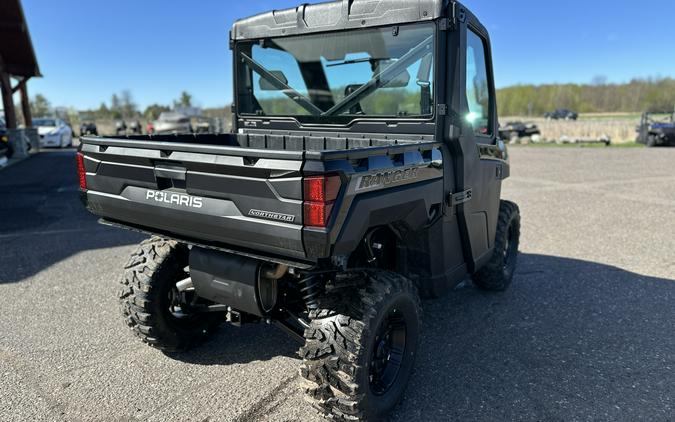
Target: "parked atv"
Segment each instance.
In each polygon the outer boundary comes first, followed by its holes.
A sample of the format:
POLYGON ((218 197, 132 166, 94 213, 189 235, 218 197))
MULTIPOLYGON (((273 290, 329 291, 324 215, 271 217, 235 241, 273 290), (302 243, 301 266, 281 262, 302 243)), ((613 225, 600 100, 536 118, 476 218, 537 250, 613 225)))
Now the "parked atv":
POLYGON ((89 135, 98 136, 98 129, 96 125, 93 121, 83 121, 80 126, 80 136, 84 136, 89 135))
MULTIPOLYGON (((437 0, 418 2, 382 0, 369 5, 368 19, 363 18, 363 3, 344 1, 308 5, 240 20, 231 31, 235 82, 234 131, 228 134, 182 134, 124 137, 84 137, 77 157, 81 191, 89 210, 109 225, 150 234, 125 265, 120 297, 124 320, 133 333, 148 345, 169 352, 192 348, 212 337, 222 322, 240 325, 263 322, 276 325, 301 342, 303 388, 310 402, 326 416, 341 421, 382 420, 399 402, 412 375, 422 330, 420 297, 440 297, 470 276, 479 289, 503 292, 512 284, 518 256, 521 217, 516 203, 500 199, 502 181, 511 174, 507 151, 499 137, 489 35, 486 28, 460 2, 437 0), (345 74, 354 86, 345 89, 345 74)), ((439 377, 452 377, 439 365, 439 377)))
POLYGON ((115 124, 115 132, 117 136, 124 135, 126 135, 127 131, 127 126, 125 122, 123 121, 117 121, 115 124))
POLYGON ((134 120, 129 123, 128 127, 127 132, 128 133, 132 135, 141 135, 142 133, 142 127, 141 123, 137 120, 134 120))

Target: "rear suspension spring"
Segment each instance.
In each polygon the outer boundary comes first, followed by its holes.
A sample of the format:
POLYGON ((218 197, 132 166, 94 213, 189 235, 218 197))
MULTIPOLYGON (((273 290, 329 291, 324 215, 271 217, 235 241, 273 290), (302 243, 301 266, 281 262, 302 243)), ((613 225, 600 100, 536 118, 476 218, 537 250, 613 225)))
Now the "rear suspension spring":
POLYGON ((301 286, 300 293, 301 291, 302 298, 306 305, 308 309, 312 310, 319 308, 318 297, 323 293, 323 278, 319 275, 312 275, 303 279, 299 282, 301 286))

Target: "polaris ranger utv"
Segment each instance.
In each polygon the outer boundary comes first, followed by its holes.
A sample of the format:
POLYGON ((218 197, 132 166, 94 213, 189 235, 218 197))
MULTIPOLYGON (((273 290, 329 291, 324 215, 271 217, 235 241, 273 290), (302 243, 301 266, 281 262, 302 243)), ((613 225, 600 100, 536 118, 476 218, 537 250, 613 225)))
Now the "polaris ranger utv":
POLYGON ((640 123, 636 129, 638 134, 636 142, 644 144, 648 147, 665 146, 675 146, 675 111, 673 112, 647 112, 643 113, 640 123))
POLYGON ((324 415, 341 420, 382 419, 400 400, 413 369, 420 332, 420 297, 439 297, 470 275, 480 289, 504 291, 514 278, 521 221, 516 204, 500 200, 501 184, 510 172, 505 144, 499 139, 490 45, 487 31, 462 4, 440 0, 345 0, 271 12, 236 22, 230 36, 234 59, 234 131, 230 134, 206 134, 83 138, 78 157, 80 183, 86 207, 106 224, 151 234, 127 263, 120 296, 123 315, 129 327, 146 343, 169 353, 192 347, 210 337, 223 320, 237 325, 258 322, 275 324, 304 343, 300 351, 306 396, 324 415))

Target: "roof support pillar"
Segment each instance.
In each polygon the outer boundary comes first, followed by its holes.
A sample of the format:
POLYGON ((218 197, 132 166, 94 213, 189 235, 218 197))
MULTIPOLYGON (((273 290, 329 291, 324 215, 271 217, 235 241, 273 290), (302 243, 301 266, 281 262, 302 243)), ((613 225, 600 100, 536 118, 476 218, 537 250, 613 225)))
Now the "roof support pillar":
POLYGON ((24 124, 26 128, 32 128, 32 117, 28 92, 27 87, 28 78, 25 78, 20 82, 19 87, 21 99, 22 113, 24 117, 24 124))
MULTIPOLYGON (((3 105, 5 117, 5 121, 8 129, 15 129, 17 126, 17 120, 13 100, 11 83, 9 74, 4 72, 3 70, 0 70, 0 90, 2 91, 2 95, 3 105)), ((2 64, 0 61, 0 65, 2 64)))

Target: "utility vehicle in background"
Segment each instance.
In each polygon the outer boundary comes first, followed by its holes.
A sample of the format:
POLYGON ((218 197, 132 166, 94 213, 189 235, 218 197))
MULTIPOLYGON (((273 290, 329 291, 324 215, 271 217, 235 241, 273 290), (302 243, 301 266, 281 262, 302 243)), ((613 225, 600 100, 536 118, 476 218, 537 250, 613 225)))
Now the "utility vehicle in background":
POLYGON ((125 121, 124 120, 120 120, 115 122, 115 132, 117 136, 123 135, 127 135, 127 130, 128 128, 125 121))
POLYGON ((111 137, 84 137, 77 157, 80 185, 86 206, 106 224, 151 234, 125 265, 120 298, 125 322, 145 343, 169 353, 193 347, 212 336, 223 320, 236 325, 264 322, 278 326, 303 343, 301 372, 308 400, 325 415, 340 420, 381 420, 400 400, 413 370, 420 334, 420 297, 440 297, 470 275, 479 288, 498 292, 510 286, 516 266, 520 228, 519 209, 513 202, 500 200, 501 184, 510 172, 506 148, 499 138, 490 44, 487 30, 467 8, 455 1, 347 0, 274 11, 238 21, 230 32, 234 61, 234 133, 111 137))
POLYGON ((98 134, 98 130, 97 126, 93 120, 82 120, 80 126, 80 136, 92 135, 97 136, 98 134))
POLYGON ((180 113, 174 112, 162 112, 157 120, 153 124, 154 134, 188 134, 192 132, 192 126, 191 128, 190 118, 180 113))
POLYGON ((537 125, 533 123, 528 123, 520 121, 510 121, 504 125, 500 125, 499 130, 499 135, 501 139, 508 140, 516 140, 522 138, 528 137, 532 137, 536 135, 541 135, 541 131, 537 125))
POLYGON ((636 128, 638 135, 637 142, 644 144, 648 147, 665 146, 675 146, 675 111, 673 112, 647 112, 642 115, 640 125, 636 128))
POLYGON ((544 118, 552 120, 577 120, 579 116, 578 113, 568 109, 557 109, 554 111, 545 113, 544 118))

